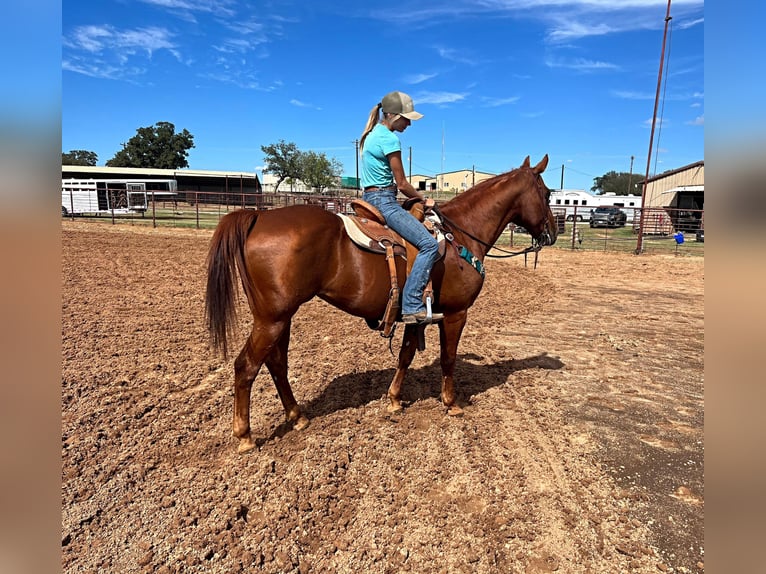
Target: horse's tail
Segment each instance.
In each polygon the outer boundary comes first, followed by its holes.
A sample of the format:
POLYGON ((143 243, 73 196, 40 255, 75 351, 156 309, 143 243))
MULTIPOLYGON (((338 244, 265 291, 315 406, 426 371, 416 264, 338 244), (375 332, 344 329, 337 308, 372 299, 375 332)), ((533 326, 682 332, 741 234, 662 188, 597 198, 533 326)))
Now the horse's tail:
POLYGON ((253 301, 253 290, 247 270, 244 252, 245 242, 259 214, 253 210, 239 210, 228 214, 221 219, 212 238, 207 259, 208 270, 205 305, 205 313, 208 331, 214 348, 223 352, 224 357, 228 357, 228 338, 232 333, 237 316, 235 287, 237 270, 248 301, 253 301))

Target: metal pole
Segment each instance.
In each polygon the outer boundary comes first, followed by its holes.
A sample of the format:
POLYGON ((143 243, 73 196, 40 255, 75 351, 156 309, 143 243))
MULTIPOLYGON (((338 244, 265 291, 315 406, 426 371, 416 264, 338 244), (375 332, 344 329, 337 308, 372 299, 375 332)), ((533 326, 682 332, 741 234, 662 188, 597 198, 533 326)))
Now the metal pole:
POLYGON ((563 190, 564 184, 564 164, 562 164, 561 169, 561 178, 560 189, 563 190))
POLYGON ((636 255, 640 255, 643 251, 643 231, 644 227, 646 210, 645 205, 651 161, 652 148, 655 129, 657 112, 660 95, 666 42, 668 26, 671 19, 670 12, 671 4, 671 0, 668 0, 661 53, 657 85, 650 138, 645 176, 643 183, 642 190, 641 212, 639 225, 638 236, 635 252, 636 255))
POLYGON ((633 165, 634 157, 635 156, 631 155, 630 169, 628 185, 627 194, 631 195, 632 174, 633 165))
POLYGON ((360 190, 359 169, 359 139, 354 140, 355 146, 356 170, 356 196, 358 199, 360 190))

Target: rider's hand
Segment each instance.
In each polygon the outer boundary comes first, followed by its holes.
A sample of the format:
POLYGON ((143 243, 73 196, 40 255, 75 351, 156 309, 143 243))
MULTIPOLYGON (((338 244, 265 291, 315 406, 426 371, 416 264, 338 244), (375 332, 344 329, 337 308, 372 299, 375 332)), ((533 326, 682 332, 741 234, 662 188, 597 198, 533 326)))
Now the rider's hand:
POLYGON ((428 197, 426 198, 425 199, 425 206, 426 208, 430 208, 434 207, 435 203, 434 199, 429 197, 428 197))

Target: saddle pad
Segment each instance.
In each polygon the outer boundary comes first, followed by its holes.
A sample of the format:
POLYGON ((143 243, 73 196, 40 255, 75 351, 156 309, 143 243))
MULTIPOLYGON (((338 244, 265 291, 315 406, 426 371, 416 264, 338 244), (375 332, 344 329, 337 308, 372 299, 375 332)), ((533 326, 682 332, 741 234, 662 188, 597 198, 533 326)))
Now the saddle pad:
POLYGON ((349 237, 354 243, 363 248, 378 253, 385 253, 385 248, 377 242, 360 230, 357 224, 348 215, 338 213, 337 215, 342 219, 346 231, 349 237))
MULTIPOLYGON (((378 253, 385 253, 385 248, 379 243, 363 232, 355 222, 352 217, 339 213, 338 216, 342 219, 346 231, 351 240, 356 244, 365 249, 378 253)), ((445 236, 437 226, 435 232, 435 237, 439 245, 439 249, 440 257, 444 255, 445 247, 445 236)), ((386 228, 391 235, 392 243, 396 245, 405 245, 406 243, 401 237, 390 229, 386 228)))

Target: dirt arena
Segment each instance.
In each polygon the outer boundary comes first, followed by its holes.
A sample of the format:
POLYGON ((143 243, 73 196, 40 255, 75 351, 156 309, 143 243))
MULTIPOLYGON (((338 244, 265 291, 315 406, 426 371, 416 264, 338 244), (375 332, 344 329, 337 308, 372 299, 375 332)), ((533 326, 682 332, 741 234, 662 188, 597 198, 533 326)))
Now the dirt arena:
MULTIPOLYGON (((290 430, 265 367, 252 386, 252 427, 260 448, 239 456, 231 430, 233 360, 224 361, 209 349, 203 314, 205 259, 211 231, 160 230, 66 221, 62 222, 62 565, 64 572, 463 573, 614 573, 701 572, 704 568, 704 260, 700 258, 543 249, 536 271, 521 258, 488 260, 486 285, 470 313, 459 350, 456 381, 467 411, 462 418, 447 417, 439 400, 438 328, 428 327, 426 351, 416 356, 404 386, 405 412, 387 416, 384 397, 396 364, 387 342, 363 322, 314 299, 293 320, 289 379, 312 424, 301 432, 290 430)), ((248 311, 240 307, 241 336, 249 331, 248 311)))

